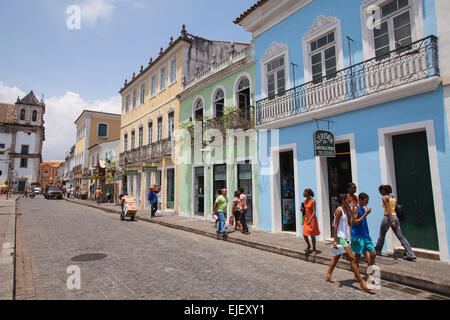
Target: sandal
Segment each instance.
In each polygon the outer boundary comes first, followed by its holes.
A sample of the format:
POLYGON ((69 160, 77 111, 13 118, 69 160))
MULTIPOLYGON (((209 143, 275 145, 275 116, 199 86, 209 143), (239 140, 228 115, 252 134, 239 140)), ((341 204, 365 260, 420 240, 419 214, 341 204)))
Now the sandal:
POLYGON ((305 249, 305 253, 308 254, 312 252, 313 251, 309 249, 305 249))

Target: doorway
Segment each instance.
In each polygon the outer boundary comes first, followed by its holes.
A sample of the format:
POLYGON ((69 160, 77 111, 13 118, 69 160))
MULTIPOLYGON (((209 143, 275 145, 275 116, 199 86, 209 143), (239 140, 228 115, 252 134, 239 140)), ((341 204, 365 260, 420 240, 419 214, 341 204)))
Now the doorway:
POLYGON ((439 251, 435 212, 433 197, 433 190, 431 182, 427 137, 426 132, 422 131, 408 134, 396 135, 392 137, 393 143, 397 197, 399 204, 403 205, 403 211, 405 215, 405 220, 401 222, 402 232, 413 247, 437 251, 439 251))
POLYGON ((294 166, 294 162, 293 151, 288 151, 286 152, 280 152, 280 175, 281 179, 280 183, 281 187, 281 215, 282 231, 296 232, 296 221, 295 198, 295 185, 294 166))
POLYGON ((193 170, 195 170, 194 174, 195 178, 194 183, 194 215, 203 216, 204 216, 204 187, 205 182, 204 175, 204 167, 197 167, 193 170))
POLYGON ((244 164, 237 164, 238 184, 238 188, 243 188, 245 194, 247 198, 247 208, 246 221, 251 224, 253 224, 253 197, 252 192, 253 188, 252 179, 252 164, 248 161, 244 164))
POLYGON ((175 170, 174 168, 170 168, 166 170, 167 178, 167 189, 166 198, 167 196, 166 205, 167 209, 174 209, 175 207, 175 170))
POLYGON ((350 143, 336 143, 336 158, 327 158, 329 199, 330 217, 330 223, 331 237, 333 237, 334 231, 334 214, 336 210, 340 205, 338 198, 340 194, 348 194, 348 184, 352 182, 351 158, 350 149, 350 143))
POLYGON ((220 165, 214 165, 213 170, 213 202, 212 202, 214 205, 216 198, 217 190, 226 188, 227 187, 226 164, 222 164, 220 165))

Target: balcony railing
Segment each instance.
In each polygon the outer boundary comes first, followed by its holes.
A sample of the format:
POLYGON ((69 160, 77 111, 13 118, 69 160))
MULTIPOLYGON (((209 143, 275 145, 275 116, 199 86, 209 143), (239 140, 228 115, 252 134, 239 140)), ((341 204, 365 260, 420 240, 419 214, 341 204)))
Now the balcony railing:
POLYGON ((163 140, 125 152, 120 154, 120 166, 126 166, 139 165, 146 161, 157 162, 163 158, 167 158, 171 157, 173 149, 173 142, 172 138, 168 138, 163 140))
POLYGON ((277 95, 258 101, 256 105, 256 120, 258 126, 285 118, 309 112, 366 96, 420 80, 439 75, 437 38, 433 35, 390 52, 385 55, 368 60, 319 79, 301 85, 277 95))
POLYGON ((246 130, 254 127, 254 106, 247 106, 242 108, 238 108, 233 111, 229 112, 222 116, 207 120, 203 122, 205 130, 210 129, 217 129, 221 131, 225 135, 227 129, 233 129, 237 130, 239 129, 246 130))

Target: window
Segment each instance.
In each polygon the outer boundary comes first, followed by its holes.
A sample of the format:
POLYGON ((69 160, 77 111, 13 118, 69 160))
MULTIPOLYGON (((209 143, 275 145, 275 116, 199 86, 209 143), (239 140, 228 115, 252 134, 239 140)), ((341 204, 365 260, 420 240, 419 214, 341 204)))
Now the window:
POLYGON ((156 94, 156 75, 154 75, 151 77, 150 84, 150 98, 154 97, 156 94))
POLYGON ((143 145, 143 127, 141 127, 143 126, 139 127, 139 132, 138 143, 140 149, 143 145))
POLYGON ((145 82, 141 85, 140 92, 140 103, 142 106, 145 102, 145 82))
POLYGON ((409 2, 408 0, 394 0, 384 4, 381 8, 381 17, 380 24, 376 25, 373 31, 375 55, 378 61, 389 56, 389 52, 394 50, 400 47, 408 45, 412 43, 412 37, 411 16, 409 2))
POLYGON ((32 116, 32 120, 33 122, 37 121, 37 111, 33 111, 32 116))
POLYGON ((20 167, 23 168, 27 168, 28 164, 28 159, 26 158, 21 158, 20 161, 20 167))
POLYGON ((106 124, 98 124, 98 137, 107 137, 108 135, 108 125, 106 124))
POLYGON ((49 171, 44 171, 43 176, 44 178, 48 178, 49 176, 49 171))
POLYGON ((160 73, 159 90, 159 91, 163 91, 165 89, 166 85, 166 67, 162 67, 164 68, 161 68, 160 73))
POLYGON ((214 103, 215 115, 218 119, 218 117, 222 117, 224 114, 224 108, 225 100, 224 91, 221 89, 219 89, 216 93, 214 99, 214 103))
POLYGON ((163 120, 161 116, 159 119, 158 117, 157 124, 157 141, 161 141, 162 139, 162 130, 163 120))
POLYGON ((248 107, 250 106, 250 83, 249 78, 245 77, 240 80, 238 85, 237 90, 238 108, 245 111, 246 119, 249 119, 250 115, 248 107))
POLYGON ((131 133, 131 143, 130 148, 132 151, 135 147, 135 130, 132 130, 131 133))
POLYGON ((282 94, 285 90, 285 61, 284 57, 281 57, 267 64, 266 63, 266 68, 267 88, 268 96, 271 97, 275 96, 275 94, 282 94))
POLYGON ((202 121, 203 119, 203 100, 199 98, 196 102, 194 106, 194 117, 195 121, 202 121))
POLYGON ((125 99, 125 113, 129 113, 130 105, 130 97, 128 94, 125 99))
POLYGON ((152 121, 148 123, 148 144, 150 145, 153 141, 153 121, 152 121))
POLYGON ((177 70, 177 59, 176 57, 170 61, 170 69, 169 80, 169 84, 176 82, 177 70))
POLYGON ((123 148, 124 152, 127 151, 128 145, 128 134, 124 134, 124 146, 123 148))
POLYGON ((132 105, 133 111, 136 107, 137 101, 137 91, 136 88, 133 92, 132 105))
POLYGON ((310 43, 311 49, 311 56, 312 78, 314 82, 320 81, 321 77, 330 76, 336 73, 337 69, 336 50, 335 35, 334 31, 310 43))
POLYGON ((28 155, 29 151, 29 145, 22 145, 21 148, 21 154, 24 155, 28 155))
POLYGON ((0 149, 5 149, 5 144, 0 144, 0 149))
POLYGON ((172 138, 173 137, 174 129, 174 111, 173 111, 168 114, 168 138, 172 138))
POLYGON ((20 114, 20 120, 25 120, 25 109, 21 109, 20 114))

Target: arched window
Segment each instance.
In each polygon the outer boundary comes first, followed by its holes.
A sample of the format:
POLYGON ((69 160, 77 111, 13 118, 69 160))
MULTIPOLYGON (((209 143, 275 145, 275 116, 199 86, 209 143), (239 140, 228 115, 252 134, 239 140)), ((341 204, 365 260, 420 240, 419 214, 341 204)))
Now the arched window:
POLYGON ((20 120, 25 120, 25 109, 21 109, 20 116, 20 120))
POLYGON ((218 119, 218 117, 222 117, 224 114, 224 108, 225 100, 224 91, 221 89, 219 89, 216 94, 215 93, 214 100, 215 115, 218 119))
POLYGON ((35 121, 33 122, 37 121, 37 111, 33 111, 32 116, 32 121, 35 121))
POLYGON ((202 121, 203 119, 203 106, 204 108, 203 100, 199 98, 194 105, 194 113, 195 121, 202 121))
POLYGON ((239 82, 237 88, 237 100, 239 109, 245 109, 250 106, 250 83, 248 78, 247 77, 243 77, 239 82))

